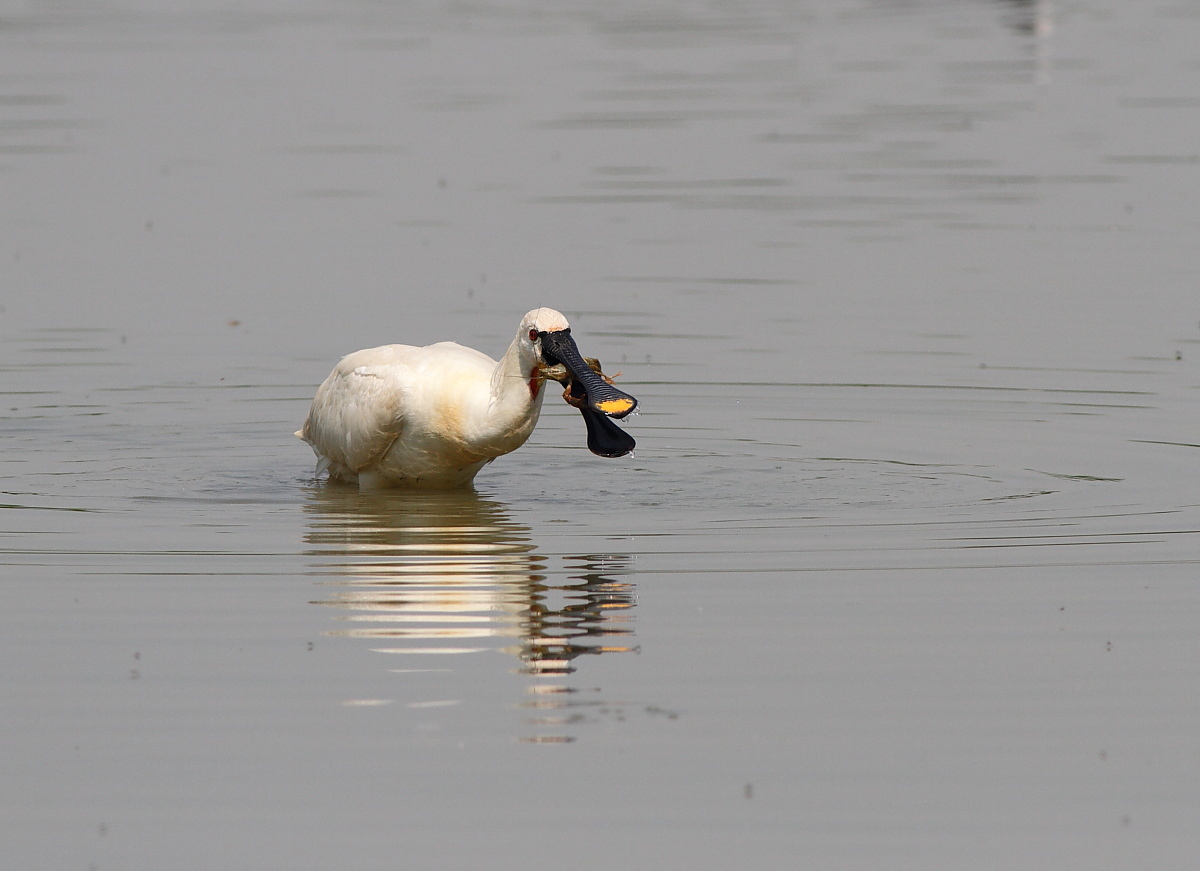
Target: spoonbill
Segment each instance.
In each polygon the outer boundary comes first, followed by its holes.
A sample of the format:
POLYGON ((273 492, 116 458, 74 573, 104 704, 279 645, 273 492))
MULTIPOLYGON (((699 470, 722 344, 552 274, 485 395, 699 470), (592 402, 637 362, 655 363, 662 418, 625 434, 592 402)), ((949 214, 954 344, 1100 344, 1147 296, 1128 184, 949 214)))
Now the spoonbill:
POLYGON ((342 358, 318 389, 303 427, 294 434, 311 445, 318 458, 317 473, 328 472, 329 478, 357 484, 361 490, 395 487, 455 488, 469 486, 483 465, 520 447, 530 436, 539 418, 546 379, 567 384, 564 398, 584 415, 589 450, 603 457, 617 457, 630 453, 636 442, 608 418, 623 418, 636 408, 637 400, 617 388, 581 356, 564 315, 551 308, 538 308, 525 315, 507 352, 498 362, 478 351, 450 341, 421 347, 395 344, 357 351, 342 358))

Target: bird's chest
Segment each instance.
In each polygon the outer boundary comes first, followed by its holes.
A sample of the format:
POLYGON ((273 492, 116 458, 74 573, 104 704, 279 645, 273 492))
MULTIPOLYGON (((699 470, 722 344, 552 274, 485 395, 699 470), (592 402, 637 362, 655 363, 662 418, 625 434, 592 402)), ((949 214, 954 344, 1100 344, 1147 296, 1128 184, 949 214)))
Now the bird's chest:
POLYGON ((491 459, 516 449, 528 439, 536 422, 536 412, 531 413, 529 405, 517 408, 482 402, 475 398, 449 395, 440 397, 431 406, 430 413, 421 425, 412 428, 413 441, 421 444, 430 452, 442 457, 447 465, 463 465, 491 459))

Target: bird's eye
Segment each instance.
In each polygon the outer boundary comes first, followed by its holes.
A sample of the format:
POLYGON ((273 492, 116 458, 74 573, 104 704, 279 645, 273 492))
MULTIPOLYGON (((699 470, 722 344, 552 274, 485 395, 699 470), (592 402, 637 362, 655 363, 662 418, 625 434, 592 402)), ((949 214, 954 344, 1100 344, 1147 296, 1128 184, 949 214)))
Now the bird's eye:
POLYGON ((529 339, 532 343, 537 343, 539 336, 538 330, 530 328, 529 333, 529 339))

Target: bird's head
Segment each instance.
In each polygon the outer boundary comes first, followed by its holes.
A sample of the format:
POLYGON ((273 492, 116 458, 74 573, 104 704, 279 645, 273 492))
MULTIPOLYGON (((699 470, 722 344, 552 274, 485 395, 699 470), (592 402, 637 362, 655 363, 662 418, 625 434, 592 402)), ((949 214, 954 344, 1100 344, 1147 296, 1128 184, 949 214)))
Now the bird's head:
POLYGON ((572 404, 579 408, 587 424, 589 449, 601 456, 621 456, 633 450, 634 440, 609 420, 623 418, 635 410, 638 402, 634 397, 618 389, 589 365, 580 352, 572 336, 568 321, 559 311, 540 307, 530 312, 524 317, 517 337, 523 356, 527 354, 539 364, 542 376, 565 384, 572 404))

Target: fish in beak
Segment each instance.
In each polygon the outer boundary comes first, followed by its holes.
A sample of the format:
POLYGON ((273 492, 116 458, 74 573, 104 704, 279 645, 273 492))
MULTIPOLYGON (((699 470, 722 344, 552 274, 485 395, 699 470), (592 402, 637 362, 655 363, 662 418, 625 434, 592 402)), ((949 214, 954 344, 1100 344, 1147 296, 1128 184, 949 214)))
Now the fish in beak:
POLYGON ((602 457, 619 457, 630 453, 635 447, 635 440, 614 424, 610 418, 621 419, 634 411, 638 400, 617 388, 599 372, 599 363, 594 368, 582 357, 568 329, 540 332, 543 360, 548 366, 566 369, 559 376, 547 375, 568 384, 563 398, 581 411, 587 430, 587 444, 590 451, 602 457))

